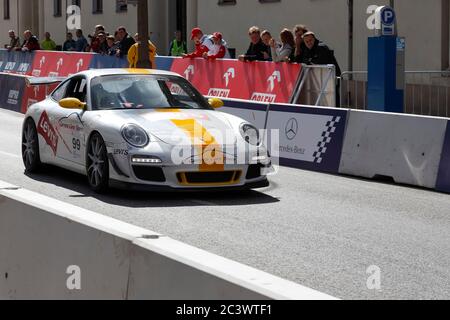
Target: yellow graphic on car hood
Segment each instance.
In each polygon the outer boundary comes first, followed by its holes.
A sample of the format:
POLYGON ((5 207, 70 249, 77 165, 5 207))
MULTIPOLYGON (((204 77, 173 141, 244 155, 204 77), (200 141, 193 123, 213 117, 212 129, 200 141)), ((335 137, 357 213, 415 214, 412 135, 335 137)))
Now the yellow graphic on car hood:
POLYGON ((201 161, 199 168, 200 171, 207 171, 211 172, 224 171, 224 156, 222 148, 217 142, 210 132, 197 121, 193 119, 186 119, 178 120, 174 119, 170 121, 181 130, 190 138, 192 145, 196 147, 201 161))

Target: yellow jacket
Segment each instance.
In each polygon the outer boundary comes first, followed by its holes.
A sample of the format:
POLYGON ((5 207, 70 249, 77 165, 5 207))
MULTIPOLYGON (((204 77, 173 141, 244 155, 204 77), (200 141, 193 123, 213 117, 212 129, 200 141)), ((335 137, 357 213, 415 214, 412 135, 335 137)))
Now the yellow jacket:
MULTIPOLYGON (((128 54, 129 67, 132 68, 136 68, 139 56, 139 43, 136 43, 129 49, 128 54)), ((149 57, 151 64, 151 68, 155 68, 156 67, 155 62, 155 58, 157 49, 155 45, 150 41, 148 41, 149 53, 149 57)))

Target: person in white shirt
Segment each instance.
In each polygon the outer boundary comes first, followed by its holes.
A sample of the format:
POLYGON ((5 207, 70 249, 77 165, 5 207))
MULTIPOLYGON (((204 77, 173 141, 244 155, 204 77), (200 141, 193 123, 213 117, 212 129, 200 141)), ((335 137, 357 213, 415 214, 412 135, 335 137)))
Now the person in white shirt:
MULTIPOLYGON (((213 38, 213 35, 208 35, 203 33, 203 31, 199 28, 194 28, 191 33, 191 39, 195 41, 197 39, 198 42, 202 45, 206 47, 207 47, 210 52, 214 52, 216 50, 213 38)), ((231 58, 227 46, 227 42, 222 38, 221 43, 221 45, 227 48, 226 51, 224 58, 229 59, 231 58)))

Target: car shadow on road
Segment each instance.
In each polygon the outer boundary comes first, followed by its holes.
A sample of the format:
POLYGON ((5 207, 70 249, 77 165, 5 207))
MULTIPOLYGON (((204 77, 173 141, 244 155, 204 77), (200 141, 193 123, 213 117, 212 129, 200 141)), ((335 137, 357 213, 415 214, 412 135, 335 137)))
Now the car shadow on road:
POLYGON ((45 166, 43 172, 36 174, 26 174, 30 179, 62 188, 73 191, 77 194, 68 195, 72 199, 94 198, 102 202, 112 205, 126 207, 139 208, 150 207, 154 208, 161 207, 178 207, 211 206, 237 206, 267 204, 280 202, 280 199, 271 196, 263 192, 275 189, 276 185, 258 191, 254 190, 244 191, 206 192, 157 192, 131 191, 123 189, 110 189, 106 194, 100 194, 96 193, 89 188, 88 183, 85 176, 53 166, 45 166))

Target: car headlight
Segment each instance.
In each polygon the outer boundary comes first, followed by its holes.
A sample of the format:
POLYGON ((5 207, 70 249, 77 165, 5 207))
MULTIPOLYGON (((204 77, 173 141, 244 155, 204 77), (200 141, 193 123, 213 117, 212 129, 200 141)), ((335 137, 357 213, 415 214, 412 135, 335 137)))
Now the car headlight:
POLYGON ((121 131, 122 135, 126 142, 135 147, 140 148, 147 146, 150 141, 150 139, 146 131, 139 126, 134 124, 128 124, 123 127, 121 131))
POLYGON ((253 126, 254 125, 247 124, 243 124, 240 129, 242 137, 243 137, 245 141, 251 145, 258 146, 260 145, 260 135, 258 129, 253 126))

